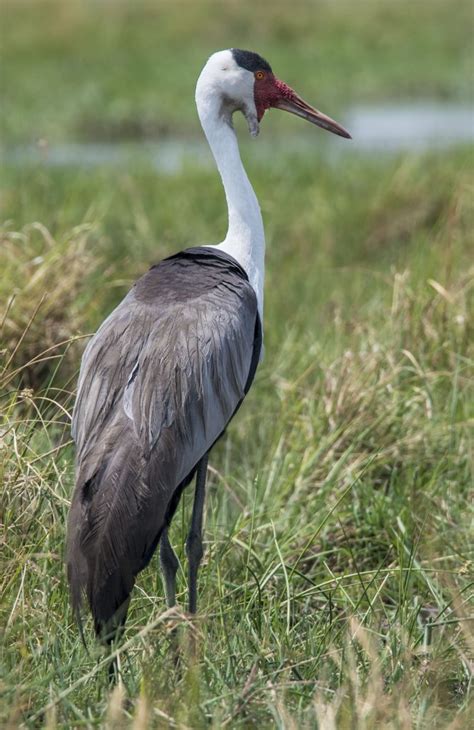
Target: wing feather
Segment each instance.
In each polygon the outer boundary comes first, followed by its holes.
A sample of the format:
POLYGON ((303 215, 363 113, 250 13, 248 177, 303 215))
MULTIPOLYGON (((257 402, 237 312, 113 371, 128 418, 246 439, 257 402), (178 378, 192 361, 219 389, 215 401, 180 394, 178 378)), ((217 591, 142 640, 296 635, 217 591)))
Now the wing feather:
POLYGON ((81 591, 85 589, 99 630, 128 598, 136 575, 148 562, 164 524, 166 509, 175 490, 189 479, 199 461, 220 436, 245 396, 256 368, 261 342, 256 298, 246 276, 235 261, 225 255, 218 256, 205 249, 195 249, 165 261, 148 272, 107 319, 87 346, 83 358, 73 419, 73 434, 76 444, 76 488, 69 518, 68 567, 73 601, 78 611, 81 591))

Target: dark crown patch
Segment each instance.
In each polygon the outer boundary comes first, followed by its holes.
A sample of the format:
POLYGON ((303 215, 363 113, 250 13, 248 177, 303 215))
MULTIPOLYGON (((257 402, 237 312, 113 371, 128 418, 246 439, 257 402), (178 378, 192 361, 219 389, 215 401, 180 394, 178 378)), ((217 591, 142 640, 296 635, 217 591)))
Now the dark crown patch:
POLYGON ((239 66, 251 72, 254 72, 258 70, 263 70, 271 73, 272 71, 271 67, 267 61, 258 54, 256 53, 245 50, 232 48, 234 49, 231 49, 234 59, 239 66))

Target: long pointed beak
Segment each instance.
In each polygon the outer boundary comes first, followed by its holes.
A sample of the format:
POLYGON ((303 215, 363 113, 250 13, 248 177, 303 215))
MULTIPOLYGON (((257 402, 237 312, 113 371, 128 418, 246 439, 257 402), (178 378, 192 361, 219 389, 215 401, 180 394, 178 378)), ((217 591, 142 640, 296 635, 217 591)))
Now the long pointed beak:
POLYGON ((286 87, 284 96, 281 96, 273 105, 274 107, 301 117, 314 124, 335 134, 348 139, 352 139, 351 135, 339 124, 331 118, 308 104, 289 87, 279 82, 281 85, 286 87))

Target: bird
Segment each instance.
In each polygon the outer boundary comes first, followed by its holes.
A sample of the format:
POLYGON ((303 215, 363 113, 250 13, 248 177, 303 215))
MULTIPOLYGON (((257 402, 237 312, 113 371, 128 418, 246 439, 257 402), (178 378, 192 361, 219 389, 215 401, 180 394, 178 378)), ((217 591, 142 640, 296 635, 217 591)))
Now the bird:
POLYGON ((187 248, 152 266, 136 283, 90 339, 82 358, 72 422, 72 435, 76 446, 75 483, 68 519, 66 549, 67 573, 73 612, 80 625, 83 601, 87 600, 98 639, 110 644, 124 628, 131 595, 138 574, 148 565, 158 547, 167 607, 175 607, 178 560, 169 539, 168 531, 184 489, 195 479, 194 499, 186 549, 188 564, 188 613, 197 613, 197 577, 203 554, 203 517, 209 453, 239 409, 251 385, 262 356, 265 238, 260 207, 241 160, 232 116, 239 111, 245 117, 250 135, 256 137, 265 112, 270 109, 284 110, 346 139, 351 136, 341 125, 304 101, 292 88, 275 76, 269 63, 256 52, 233 48, 211 54, 198 78, 195 97, 198 115, 221 177, 228 209, 228 230, 223 242, 187 248))

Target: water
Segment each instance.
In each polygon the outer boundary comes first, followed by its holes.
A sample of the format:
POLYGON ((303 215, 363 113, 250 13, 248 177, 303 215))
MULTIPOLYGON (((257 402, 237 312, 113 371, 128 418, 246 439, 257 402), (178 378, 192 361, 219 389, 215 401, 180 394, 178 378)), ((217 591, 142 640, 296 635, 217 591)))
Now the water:
POLYGON ((353 136, 355 145, 359 149, 369 151, 421 151, 429 149, 445 148, 456 144, 472 142, 474 138, 474 106, 433 103, 411 104, 396 104, 368 107, 354 107, 347 116, 348 128, 353 136))
POLYGON ((18 166, 34 163, 43 163, 50 167, 60 167, 72 165, 81 167, 124 166, 131 163, 144 162, 151 163, 154 168, 162 172, 171 174, 178 171, 187 163, 206 167, 211 164, 209 149, 205 141, 165 138, 159 142, 111 143, 64 143, 50 146, 46 144, 17 146, 9 150, 2 149, 2 157, 5 162, 18 166))
MULTIPOLYGON (((276 148, 279 156, 308 156, 315 150, 322 150, 333 158, 354 151, 369 154, 412 152, 445 149, 455 145, 474 142, 474 106, 433 103, 393 103, 380 106, 362 106, 349 109, 340 121, 352 134, 353 140, 348 142, 327 133, 319 132, 317 138, 308 124, 298 133, 265 139, 264 128, 260 140, 251 142, 252 154, 262 160, 274 158, 276 148)), ((74 166, 89 167, 125 165, 146 161, 160 172, 171 174, 180 170, 187 164, 204 167, 212 166, 213 162, 204 138, 198 140, 174 139, 169 137, 157 142, 117 143, 73 143, 50 145, 45 143, 1 149, 4 162, 18 166, 40 163, 53 167, 74 166)))

